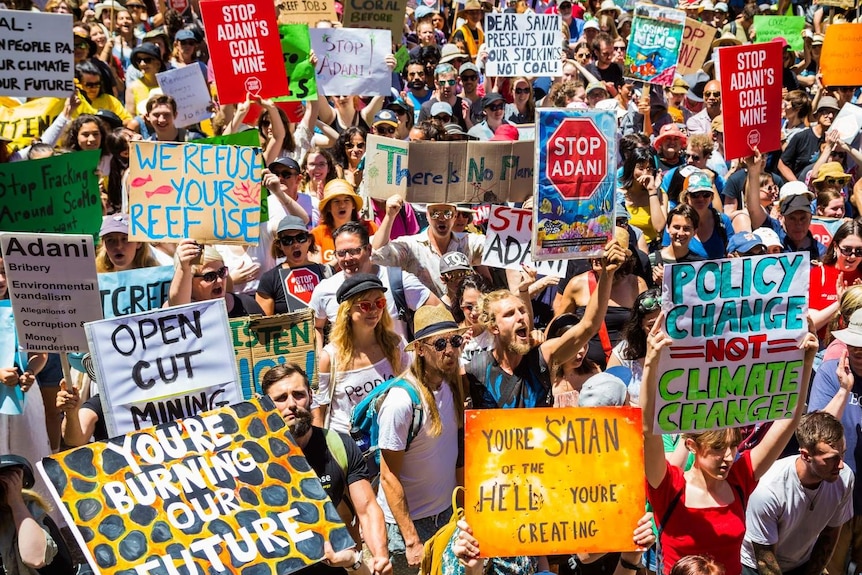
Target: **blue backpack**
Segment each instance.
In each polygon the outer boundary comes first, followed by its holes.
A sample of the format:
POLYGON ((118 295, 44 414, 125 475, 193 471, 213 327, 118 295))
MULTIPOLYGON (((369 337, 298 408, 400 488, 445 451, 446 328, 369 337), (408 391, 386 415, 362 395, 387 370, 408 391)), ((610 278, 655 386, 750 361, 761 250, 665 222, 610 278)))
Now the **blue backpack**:
POLYGON ((423 412, 421 399, 418 391, 413 384, 401 378, 392 378, 382 383, 372 390, 359 404, 354 407, 351 419, 351 435, 356 442, 368 462, 379 466, 380 461, 378 416, 380 407, 389 391, 395 387, 406 390, 413 404, 412 418, 407 438, 406 451, 418 433, 423 421, 423 412))

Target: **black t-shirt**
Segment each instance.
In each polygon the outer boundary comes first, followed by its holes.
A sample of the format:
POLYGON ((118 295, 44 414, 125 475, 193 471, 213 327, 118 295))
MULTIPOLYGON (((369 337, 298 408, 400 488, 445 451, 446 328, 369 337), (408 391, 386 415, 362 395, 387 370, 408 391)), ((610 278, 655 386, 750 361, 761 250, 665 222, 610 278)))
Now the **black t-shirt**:
MULTIPOLYGON (((280 265, 262 273, 257 290, 261 295, 274 300, 275 304, 274 311, 275 314, 289 313, 286 297, 279 273, 282 268, 280 265)), ((300 267, 309 269, 316 273, 321 280, 327 277, 325 273, 325 266, 316 263, 300 267)))
POLYGON ((820 145, 824 138, 816 136, 810 127, 795 134, 790 140, 781 156, 781 160, 798 176, 805 167, 810 164, 816 162, 820 153, 820 145))
POLYGON ((612 82, 616 88, 622 86, 624 79, 622 67, 618 64, 612 62, 606 69, 600 69, 594 62, 587 66, 587 70, 592 74, 604 82, 612 82))
POLYGON ((97 415, 97 419, 94 430, 93 437, 96 441, 103 441, 109 439, 105 421, 104 413, 101 404, 100 395, 96 394, 88 399, 81 407, 81 409, 85 408, 91 410, 97 415))
POLYGON ((232 293, 234 304, 232 308, 228 313, 228 318, 237 318, 252 315, 263 315, 263 311, 252 295, 232 293))
MULTIPOLYGON (((720 196, 724 199, 733 199, 736 203, 737 209, 741 209, 745 207, 743 202, 742 195, 746 182, 748 173, 744 167, 733 172, 726 180, 720 196)), ((780 187, 785 183, 784 178, 776 172, 771 172, 773 182, 780 187)))
POLYGON ((551 391, 550 370, 541 353, 541 346, 536 346, 526 354, 511 375, 504 371, 493 355, 492 350, 476 353, 466 368, 466 372, 470 385, 470 391, 474 408, 546 407, 552 404, 550 397, 551 391))

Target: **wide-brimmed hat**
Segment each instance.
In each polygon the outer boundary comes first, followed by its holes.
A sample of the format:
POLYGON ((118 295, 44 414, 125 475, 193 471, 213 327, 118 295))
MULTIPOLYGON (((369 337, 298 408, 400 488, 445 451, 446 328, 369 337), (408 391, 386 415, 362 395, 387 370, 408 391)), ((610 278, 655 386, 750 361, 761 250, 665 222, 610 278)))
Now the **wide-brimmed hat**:
POLYGON ((675 137, 682 139, 682 147, 687 146, 687 137, 676 124, 671 123, 663 126, 660 130, 659 134, 654 143, 655 150, 656 149, 660 148, 664 140, 668 138, 675 137))
POLYGON ((606 11, 614 11, 618 16, 622 11, 622 9, 614 3, 614 0, 602 0, 598 12, 600 13, 606 11))
POLYGON ((851 180, 851 175, 844 172, 842 164, 838 162, 826 162, 820 168, 817 178, 812 181, 815 185, 823 182, 828 178, 833 178, 845 180, 845 185, 851 180))
POLYGON ((12 467, 18 467, 22 468, 23 474, 23 479, 22 484, 25 489, 29 489, 33 487, 35 483, 34 473, 31 465, 27 459, 21 456, 10 454, 0 455, 0 470, 12 467))
POLYGON ((840 110, 840 106, 836 98, 829 96, 824 96, 820 98, 820 99, 816 108, 814 112, 816 114, 824 110, 833 110, 837 112, 840 110))
POLYGON ((329 203, 335 196, 349 196, 353 201, 357 212, 362 210, 363 204, 363 199, 355 191, 354 187, 348 181, 341 179, 334 179, 327 183, 324 188, 323 198, 319 201, 319 213, 324 214, 329 203))
POLYGON ((841 330, 833 331, 832 334, 835 338, 849 346, 856 347, 862 347, 862 309, 858 309, 852 314, 847 328, 841 330))
POLYGON ((681 77, 676 77, 669 89, 670 93, 684 95, 689 91, 690 87, 688 83, 681 77))
POLYGON ((733 34, 729 32, 724 32, 720 37, 713 41, 712 46, 714 49, 718 47, 731 46, 738 46, 743 43, 733 34))
POLYGON ((373 290, 388 291, 378 276, 374 274, 362 273, 357 273, 346 278, 336 292, 336 301, 340 304, 349 299, 364 292, 373 290))
POLYGON ((415 313, 414 318, 414 339, 407 345, 406 349, 411 350, 415 348, 415 344, 423 339, 450 333, 462 332, 469 328, 459 326, 449 310, 444 305, 432 306, 421 306, 415 313))
POLYGON ((439 63, 448 63, 455 59, 460 58, 466 60, 470 58, 470 56, 461 52, 457 45, 453 43, 449 43, 444 45, 441 51, 441 55, 439 63))

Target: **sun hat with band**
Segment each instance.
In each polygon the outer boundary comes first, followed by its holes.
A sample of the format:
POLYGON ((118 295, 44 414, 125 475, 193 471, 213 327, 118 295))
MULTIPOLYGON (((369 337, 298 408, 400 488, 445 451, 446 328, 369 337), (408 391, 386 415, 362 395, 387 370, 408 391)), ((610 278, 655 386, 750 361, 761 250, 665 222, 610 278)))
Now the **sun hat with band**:
POLYGON ((819 184, 825 181, 829 178, 837 179, 843 181, 845 186, 850 181, 851 175, 844 172, 842 165, 838 162, 827 162, 822 165, 818 173, 818 177, 812 181, 813 184, 819 184))
POLYGON ((361 211, 363 204, 363 198, 356 193, 354 188, 348 181, 341 179, 333 179, 324 186, 324 192, 323 197, 320 201, 319 206, 319 212, 322 214, 326 213, 326 209, 330 201, 337 196, 348 196, 354 203, 357 212, 361 211))
POLYGON ((415 313, 414 318, 414 339, 407 345, 406 349, 411 350, 415 349, 415 344, 422 340, 436 336, 461 333, 471 328, 467 327, 460 327, 457 323, 449 310, 444 305, 432 306, 421 306, 415 313))
POLYGON ((659 136, 655 140, 653 145, 655 149, 659 149, 664 141, 669 138, 677 138, 681 139, 681 146, 684 147, 687 145, 687 137, 676 124, 673 123, 662 126, 659 132, 659 136))
POLYGON ((841 330, 833 331, 832 334, 835 338, 849 346, 856 347, 862 347, 862 309, 857 309, 852 315, 849 321, 847 328, 841 330))
POLYGON ((362 273, 358 273, 347 277, 338 289, 336 293, 336 301, 340 304, 355 296, 368 291, 379 290, 385 293, 388 289, 384 287, 379 277, 374 274, 362 273))

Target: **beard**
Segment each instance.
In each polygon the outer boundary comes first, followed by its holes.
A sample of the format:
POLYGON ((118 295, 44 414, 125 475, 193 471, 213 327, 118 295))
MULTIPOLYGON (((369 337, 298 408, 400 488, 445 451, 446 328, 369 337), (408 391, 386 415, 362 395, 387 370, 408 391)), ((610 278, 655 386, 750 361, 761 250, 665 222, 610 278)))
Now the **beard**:
POLYGON ((419 80, 414 80, 416 81, 409 82, 408 85, 412 90, 421 90, 425 88, 427 84, 423 81, 419 80))
POLYGON ((299 438, 305 436, 310 430, 312 426, 312 414, 309 410, 298 408, 294 414, 294 422, 289 426, 289 430, 294 437, 295 438, 299 438))
POLYGON ((532 348, 530 342, 522 343, 513 338, 505 343, 505 346, 508 351, 521 355, 527 354, 532 348))

